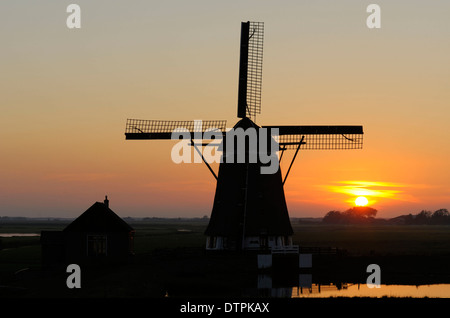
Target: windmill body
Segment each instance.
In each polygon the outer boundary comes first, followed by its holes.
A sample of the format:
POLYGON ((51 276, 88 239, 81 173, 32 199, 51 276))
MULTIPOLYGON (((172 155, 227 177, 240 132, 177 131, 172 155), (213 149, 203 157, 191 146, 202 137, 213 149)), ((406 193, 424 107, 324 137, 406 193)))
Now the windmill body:
POLYGON ((237 114, 240 119, 231 130, 226 131, 226 121, 202 121, 200 127, 197 121, 163 121, 127 119, 125 139, 133 140, 172 139, 174 131, 181 128, 185 130, 192 146, 201 154, 202 147, 212 146, 198 141, 198 136, 212 129, 218 131, 219 143, 214 143, 222 154, 217 176, 206 159, 201 157, 217 181, 210 221, 206 230, 206 250, 260 250, 289 249, 292 245, 293 232, 289 217, 284 190, 284 185, 299 150, 334 149, 362 149, 363 133, 362 126, 282 126, 278 125, 268 126, 258 126, 255 122, 256 115, 261 111, 262 61, 264 25, 260 22, 242 22, 241 29, 238 104, 237 114), (279 166, 285 150, 296 150, 284 177, 279 166), (232 139, 237 138, 234 132, 239 130, 244 132, 244 138, 255 136, 252 144, 250 139, 243 140, 242 147, 237 147, 238 143, 228 143, 232 139), (263 169, 272 163, 261 159, 269 157, 276 161, 276 169, 271 173, 262 173, 263 169), (276 153, 267 145, 276 143, 276 153))
MULTIPOLYGON (((249 162, 251 147, 247 142, 245 150, 246 154, 246 162, 237 162, 237 150, 224 149, 222 158, 219 168, 216 190, 209 224, 205 232, 207 236, 207 249, 212 250, 269 249, 275 247, 280 247, 293 244, 291 237, 293 233, 290 221, 282 183, 281 169, 277 169, 276 173, 261 173, 261 167, 269 164, 261 162, 258 157, 256 162, 249 162), (230 157, 235 157, 230 164, 230 157)), ((251 119, 245 117, 236 124, 233 129, 241 128, 245 130, 259 128, 251 119)), ((258 142, 261 135, 257 134, 258 142)), ((223 144, 228 139, 224 137, 223 144)))

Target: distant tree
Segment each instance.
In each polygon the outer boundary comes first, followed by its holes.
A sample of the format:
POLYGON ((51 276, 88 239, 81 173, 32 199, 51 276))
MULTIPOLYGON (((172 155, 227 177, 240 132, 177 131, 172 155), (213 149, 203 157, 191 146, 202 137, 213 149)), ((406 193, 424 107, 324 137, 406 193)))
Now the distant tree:
POLYGON ((332 224, 341 223, 341 222, 343 218, 341 212, 337 211, 329 211, 324 217, 322 221, 322 222, 332 224))
POLYGON ((429 224, 430 222, 431 217, 432 213, 431 211, 423 210, 418 214, 416 215, 414 224, 429 224))
POLYGON ((364 206, 358 206, 347 210, 345 213, 356 217, 373 218, 376 216, 377 212, 377 210, 373 208, 364 206))
POLYGON ((446 209, 438 209, 440 210, 436 210, 432 215, 433 218, 438 217, 448 217, 450 214, 448 210, 446 209))
POLYGON ((433 224, 445 224, 449 222, 450 218, 450 214, 448 210, 446 209, 438 209, 440 210, 436 210, 431 216, 431 220, 433 224))
POLYGON ((361 224, 368 223, 372 222, 377 213, 376 209, 368 207, 354 207, 343 212, 335 211, 331 211, 326 214, 322 221, 323 223, 334 224, 361 224))

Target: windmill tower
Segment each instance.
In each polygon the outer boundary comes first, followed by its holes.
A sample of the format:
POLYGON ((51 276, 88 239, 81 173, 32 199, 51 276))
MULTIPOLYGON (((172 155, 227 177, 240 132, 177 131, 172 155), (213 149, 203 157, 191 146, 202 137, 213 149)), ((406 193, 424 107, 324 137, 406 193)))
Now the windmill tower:
POLYGON ((172 132, 181 128, 186 131, 191 144, 199 154, 217 181, 215 195, 209 224, 205 232, 207 237, 206 246, 207 250, 255 250, 287 247, 292 245, 292 231, 284 191, 284 185, 294 162, 300 149, 304 150, 333 149, 361 149, 363 141, 363 126, 281 126, 277 125, 267 126, 259 126, 255 123, 257 114, 261 112, 261 95, 264 24, 260 22, 242 22, 241 30, 238 99, 237 115, 240 119, 231 130, 226 131, 226 120, 192 121, 168 121, 127 119, 125 135, 127 140, 172 139, 172 132), (202 154, 202 149, 207 146, 218 146, 222 154, 217 176, 202 154), (287 171, 283 177, 279 166, 285 150, 296 150, 287 171), (261 158, 276 158, 276 170, 270 173, 262 173, 262 169, 273 163, 261 158), (213 130, 221 133, 214 138, 220 142, 211 142, 211 138, 203 138, 204 133, 213 130), (243 132, 244 143, 239 144, 237 131, 243 132), (276 142, 276 154, 267 146, 276 142), (276 155, 281 150, 280 156, 276 155))

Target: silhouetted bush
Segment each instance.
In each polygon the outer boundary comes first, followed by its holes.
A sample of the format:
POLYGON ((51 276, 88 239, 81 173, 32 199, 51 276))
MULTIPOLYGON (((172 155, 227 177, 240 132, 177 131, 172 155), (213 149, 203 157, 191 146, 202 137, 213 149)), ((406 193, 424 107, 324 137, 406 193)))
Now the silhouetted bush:
POLYGON ((331 211, 327 213, 323 219, 322 222, 332 224, 341 223, 343 217, 340 211, 331 211))
POLYGON ((431 216, 431 223, 434 224, 449 224, 450 222, 450 215, 448 210, 446 209, 438 209, 440 210, 436 210, 431 216))
POLYGON ((332 224, 358 224, 373 223, 375 217, 377 213, 376 209, 369 207, 354 207, 343 212, 335 211, 331 211, 326 214, 322 221, 323 223, 332 224))
POLYGON ((428 224, 441 225, 450 224, 450 212, 446 209, 439 209, 432 213, 431 211, 423 210, 416 215, 409 215, 407 219, 405 219, 405 224, 409 224, 420 225, 428 224))

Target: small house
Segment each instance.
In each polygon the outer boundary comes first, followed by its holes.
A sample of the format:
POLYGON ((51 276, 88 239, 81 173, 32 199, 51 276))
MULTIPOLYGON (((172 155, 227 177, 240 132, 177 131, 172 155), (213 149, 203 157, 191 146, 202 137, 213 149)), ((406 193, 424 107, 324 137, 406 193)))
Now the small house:
POLYGON ((96 202, 62 231, 42 231, 41 235, 42 255, 43 265, 50 265, 60 263, 68 264, 73 263, 86 263, 99 261, 116 262, 128 261, 133 254, 134 238, 134 229, 109 208, 109 201, 106 196, 104 202, 96 202))

